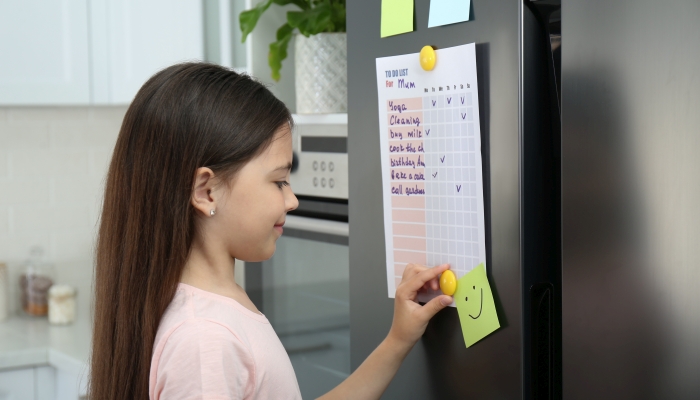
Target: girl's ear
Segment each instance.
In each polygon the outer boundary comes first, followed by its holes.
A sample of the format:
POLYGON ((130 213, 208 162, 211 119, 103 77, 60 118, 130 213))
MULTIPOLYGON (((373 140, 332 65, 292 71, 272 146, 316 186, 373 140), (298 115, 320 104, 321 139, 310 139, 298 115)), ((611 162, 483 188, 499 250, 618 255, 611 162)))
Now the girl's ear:
POLYGON ((213 171, 209 168, 205 167, 197 168, 191 199, 191 204, 205 216, 210 216, 211 210, 216 210, 217 203, 215 198, 212 194, 215 190, 216 184, 213 171))

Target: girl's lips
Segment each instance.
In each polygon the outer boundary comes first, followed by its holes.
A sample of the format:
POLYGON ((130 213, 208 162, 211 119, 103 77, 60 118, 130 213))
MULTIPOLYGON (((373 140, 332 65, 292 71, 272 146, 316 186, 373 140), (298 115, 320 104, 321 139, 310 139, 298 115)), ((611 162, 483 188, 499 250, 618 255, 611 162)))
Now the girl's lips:
POLYGON ((284 223, 280 224, 276 224, 273 228, 281 234, 283 233, 283 227, 284 223))

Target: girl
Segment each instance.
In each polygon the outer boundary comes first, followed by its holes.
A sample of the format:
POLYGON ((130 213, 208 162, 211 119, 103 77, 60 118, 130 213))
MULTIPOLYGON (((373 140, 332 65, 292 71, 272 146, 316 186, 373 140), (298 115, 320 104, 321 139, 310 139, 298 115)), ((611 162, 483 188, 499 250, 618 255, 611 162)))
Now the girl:
MULTIPOLYGON (((248 77, 214 65, 199 63, 177 64, 156 74, 140 89, 125 115, 108 173, 96 252, 95 315, 89 398, 94 399, 299 399, 299 390, 289 358, 264 315, 260 313, 234 279, 234 260, 259 261, 272 257, 287 214, 299 205, 288 183, 292 159, 291 116, 287 108, 262 85, 248 77)), ((453 300, 448 296, 439 296, 422 307, 413 301, 420 289, 430 286, 437 290, 437 276, 449 266, 432 267, 408 266, 396 294, 394 319, 387 337, 353 374, 324 398, 379 399, 406 355, 422 335, 430 318, 453 300)))

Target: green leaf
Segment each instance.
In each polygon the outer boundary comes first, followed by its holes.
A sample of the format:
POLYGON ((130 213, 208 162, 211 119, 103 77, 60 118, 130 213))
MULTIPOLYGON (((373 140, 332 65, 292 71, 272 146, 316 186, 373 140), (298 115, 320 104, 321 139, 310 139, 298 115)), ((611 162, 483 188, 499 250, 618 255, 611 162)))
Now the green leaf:
POLYGON ((242 34, 242 42, 245 42, 247 35, 251 33, 255 27, 258 21, 261 16, 269 7, 272 3, 273 0, 267 0, 260 3, 255 7, 249 10, 244 11, 239 15, 239 19, 240 27, 242 34))
POLYGON ((332 23, 334 26, 333 32, 346 32, 346 11, 345 0, 339 0, 331 4, 331 15, 332 23))
POLYGON ((317 34, 321 32, 332 31, 333 24, 331 18, 331 4, 327 1, 311 9, 300 11, 289 11, 287 14, 287 23, 294 28, 298 29, 300 33, 307 37, 317 34))
POLYGON ((269 47, 268 61, 272 71, 272 76, 277 82, 280 78, 280 71, 282 67, 282 62, 287 56, 287 50, 294 30, 298 29, 300 33, 308 37, 323 32, 346 32, 346 0, 266 0, 257 4, 254 8, 242 12, 239 16, 240 28, 242 32, 242 43, 246 40, 248 35, 254 30, 259 19, 272 3, 279 6, 296 5, 301 11, 287 11, 287 23, 278 29, 275 42, 271 43, 269 47))
POLYGON ((309 0, 273 0, 273 3, 277 5, 284 6, 284 5, 293 4, 297 6, 303 10, 310 9, 311 5, 309 0))
POLYGON ((268 63, 272 71, 271 75, 276 82, 281 78, 280 71, 282 67, 282 62, 288 55, 287 50, 289 42, 291 39, 294 28, 288 24, 283 24, 277 31, 276 36, 277 40, 269 45, 268 63))

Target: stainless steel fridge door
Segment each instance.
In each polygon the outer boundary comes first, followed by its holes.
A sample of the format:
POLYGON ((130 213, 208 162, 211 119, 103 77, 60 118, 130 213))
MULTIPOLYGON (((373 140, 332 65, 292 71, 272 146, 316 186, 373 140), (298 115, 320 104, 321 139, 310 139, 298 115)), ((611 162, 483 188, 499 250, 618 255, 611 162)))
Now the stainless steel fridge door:
POLYGON ((519 4, 515 1, 472 1, 471 22, 427 29, 430 1, 415 0, 415 32, 380 39, 381 2, 374 0, 353 0, 347 2, 348 40, 348 125, 350 241, 350 297, 351 363, 354 370, 386 336, 392 321, 393 300, 387 297, 380 163, 375 58, 419 52, 423 45, 434 45, 441 48, 475 42, 477 46, 477 61, 484 174, 484 194, 486 207, 487 258, 489 278, 493 287, 502 328, 471 348, 466 350, 455 308, 445 309, 432 320, 423 338, 409 355, 385 394, 386 399, 489 398, 516 399, 522 396, 522 321, 519 202, 519 4))
POLYGON ((700 398, 700 182, 700 5, 697 0, 651 1, 566 0, 562 10, 562 89, 563 329, 563 387, 565 399, 695 399, 700 398))

